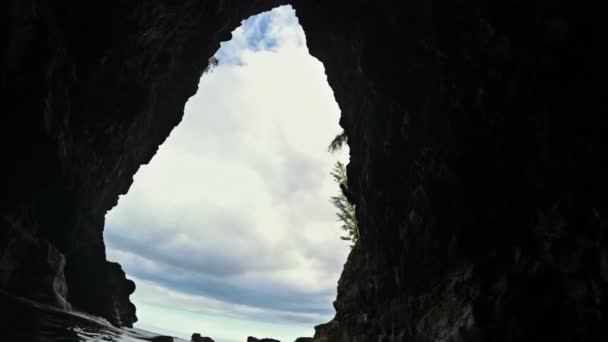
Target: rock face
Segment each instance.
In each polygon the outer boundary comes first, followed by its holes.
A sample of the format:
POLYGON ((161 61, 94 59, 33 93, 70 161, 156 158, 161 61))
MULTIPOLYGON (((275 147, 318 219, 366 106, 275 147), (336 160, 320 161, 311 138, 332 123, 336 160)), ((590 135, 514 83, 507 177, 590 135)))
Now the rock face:
POLYGON ((75 309, 105 317, 114 324, 129 326, 136 321, 135 310, 128 298, 135 288, 133 282, 127 280, 119 265, 106 261, 103 231, 105 213, 117 203, 118 195, 126 193, 139 166, 148 162, 175 125, 180 122, 186 100, 195 93, 199 78, 209 58, 219 47, 219 41, 230 39, 230 33, 245 17, 273 8, 277 1, 185 1, 181 2, 161 1, 153 5, 145 1, 122 2, 110 1, 89 7, 78 1, 11 1, 3 4, 1 14, 0 96, 5 108, 0 123, 0 151, 3 159, 2 196, 0 207, 0 284, 2 289, 50 303, 59 302, 50 282, 36 282, 39 272, 30 262, 40 265, 55 264, 45 274, 55 272, 63 294, 75 309), (50 259, 34 250, 50 245, 56 252, 50 259), (32 289, 24 290, 19 286, 27 281, 32 289), (63 256, 65 263, 56 263, 57 256, 63 256))
MULTIPOLYGON (((608 124, 603 114, 602 84, 606 77, 601 11, 573 0, 499 1, 295 1, 291 2, 306 33, 310 53, 322 61, 340 109, 350 148, 349 187, 356 205, 362 240, 351 253, 339 283, 335 319, 317 328, 314 341, 600 341, 608 339, 608 249, 607 234, 608 147, 604 137, 608 124)), ((196 90, 198 79, 210 56, 242 19, 286 1, 105 1, 101 2, 10 0, 1 6, 0 94, 5 114, 0 117, 0 151, 3 159, 2 196, 0 200, 0 289, 63 307, 69 306, 102 316, 119 325, 131 325, 137 318, 128 297, 134 288, 118 265, 106 262, 103 240, 104 215, 128 189, 139 166, 147 163, 182 115, 184 103, 196 90)))
POLYGON ((406 1, 348 7, 349 14, 338 17, 342 9, 329 6, 320 15, 305 6, 297 7, 312 53, 324 62, 328 76, 342 110, 342 124, 348 134, 351 153, 349 184, 356 202, 362 242, 351 254, 339 284, 335 320, 316 329, 315 341, 462 341, 601 340, 606 338, 606 298, 608 287, 602 272, 607 247, 605 181, 606 146, 602 133, 608 126, 599 110, 600 98, 592 83, 606 76, 604 67, 598 66, 600 51, 584 52, 583 46, 594 47, 599 28, 590 8, 582 8, 569 1, 497 2, 457 1, 406 1))
POLYGON ((327 6, 321 15, 306 6, 297 7, 312 53, 324 62, 329 79, 342 110, 342 123, 348 135, 350 148, 349 185, 355 199, 361 231, 361 245, 352 251, 339 284, 335 320, 317 328, 316 341, 462 341, 601 340, 607 337, 607 283, 602 273, 607 247, 606 192, 606 147, 603 135, 608 121, 601 116, 599 94, 592 84, 606 76, 605 67, 599 65, 600 51, 586 52, 583 46, 594 47, 599 27, 590 7, 582 8, 569 1, 497 2, 457 1, 406 1, 367 5, 349 5, 348 15, 339 16, 342 8, 327 6))
POLYGON ((67 291, 64 272, 65 258, 49 241, 40 240, 26 231, 20 229, 19 223, 14 223, 17 227, 13 226, 3 232, 3 239, 6 243, 1 251, 2 269, 0 269, 0 287, 13 294, 51 304, 62 309, 70 309, 70 304, 66 301, 67 291))

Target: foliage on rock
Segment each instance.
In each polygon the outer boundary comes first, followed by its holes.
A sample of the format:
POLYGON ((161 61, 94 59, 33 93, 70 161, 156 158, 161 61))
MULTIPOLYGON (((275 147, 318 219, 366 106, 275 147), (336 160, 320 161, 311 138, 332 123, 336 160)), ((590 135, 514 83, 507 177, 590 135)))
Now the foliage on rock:
POLYGON ((341 237, 343 240, 351 242, 351 248, 358 241, 359 235, 358 227, 356 217, 355 205, 351 203, 346 195, 348 193, 347 178, 347 173, 345 165, 338 160, 330 174, 335 182, 339 185, 340 189, 339 194, 330 198, 330 202, 336 207, 338 220, 342 223, 341 228, 347 234, 341 237))

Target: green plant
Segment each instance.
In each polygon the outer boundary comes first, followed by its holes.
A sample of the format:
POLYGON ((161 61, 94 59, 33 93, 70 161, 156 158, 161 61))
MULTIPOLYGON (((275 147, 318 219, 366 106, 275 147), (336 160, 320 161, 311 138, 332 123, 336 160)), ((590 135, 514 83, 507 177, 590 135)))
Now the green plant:
POLYGON ((339 161, 337 161, 330 174, 334 180, 340 187, 340 192, 338 195, 330 197, 330 202, 336 207, 338 220, 342 223, 340 228, 344 231, 346 235, 342 236, 341 239, 347 241, 351 241, 351 248, 356 244, 359 238, 359 232, 356 217, 355 205, 349 201, 346 195, 348 193, 347 174, 345 165, 339 161))
MULTIPOLYGON (((330 202, 336 207, 338 220, 342 223, 340 228, 345 231, 346 235, 342 236, 340 239, 351 242, 351 249, 356 244, 359 238, 359 231, 356 216, 355 206, 349 199, 348 183, 346 166, 338 160, 330 173, 330 174, 334 180, 338 185, 340 189, 339 194, 330 198, 330 202)), ((329 145, 327 150, 331 153, 334 153, 340 150, 347 142, 348 138, 344 130, 340 134, 336 135, 329 145)))

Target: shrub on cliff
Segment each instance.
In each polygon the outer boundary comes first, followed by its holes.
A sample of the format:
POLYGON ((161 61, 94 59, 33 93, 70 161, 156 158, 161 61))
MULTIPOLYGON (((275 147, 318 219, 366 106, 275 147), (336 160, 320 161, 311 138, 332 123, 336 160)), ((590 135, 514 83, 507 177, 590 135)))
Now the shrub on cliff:
MULTIPOLYGON (((341 237, 341 239, 351 242, 351 247, 355 245, 359 237, 359 233, 356 218, 355 206, 349 199, 348 194, 347 173, 345 165, 338 160, 330 173, 335 182, 339 185, 340 189, 339 194, 330 198, 330 202, 336 207, 337 211, 338 220, 342 222, 341 229, 345 231, 346 235, 341 237)), ((341 149, 348 139, 344 131, 335 137, 329 145, 328 150, 333 153, 341 149)))
POLYGON ((344 130, 340 134, 336 135, 336 136, 331 142, 328 147, 328 151, 332 153, 336 152, 336 151, 340 150, 347 141, 347 136, 344 130))
POLYGON ((341 229, 345 231, 346 235, 341 237, 341 239, 351 242, 351 247, 356 243, 359 237, 359 233, 356 218, 354 204, 349 201, 346 195, 348 193, 347 182, 347 175, 345 165, 339 161, 334 166, 331 175, 340 188, 339 194, 330 198, 330 202, 336 207, 338 219, 342 224, 341 229))

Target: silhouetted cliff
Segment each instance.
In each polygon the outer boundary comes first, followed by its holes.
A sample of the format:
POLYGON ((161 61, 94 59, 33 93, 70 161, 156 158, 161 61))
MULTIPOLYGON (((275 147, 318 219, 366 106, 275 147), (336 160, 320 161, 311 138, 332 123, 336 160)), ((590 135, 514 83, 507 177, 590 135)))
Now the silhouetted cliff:
MULTIPOLYGON (((585 3, 570 1, 341 1, 291 0, 304 29, 311 54, 322 61, 342 114, 341 122, 350 140, 349 188, 356 203, 361 235, 360 244, 352 251, 339 284, 335 320, 317 328, 315 341, 525 341, 529 340, 600 341, 607 337, 608 245, 606 238, 608 146, 603 136, 608 127, 602 99, 606 71, 601 12, 585 3)), ((197 81, 211 56, 241 20, 286 1, 106 1, 100 2, 12 0, 2 5, 0 88, 4 112, 0 120, 3 194, 0 204, 0 289, 62 307, 72 307, 105 317, 117 325, 130 325, 137 318, 128 297, 134 288, 118 265, 106 262, 102 235, 105 212, 115 205, 119 194, 126 193, 139 166, 148 162, 182 116, 184 103, 196 91, 197 81)))

